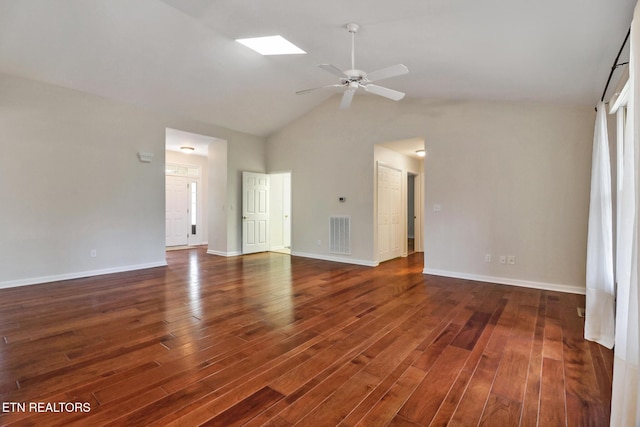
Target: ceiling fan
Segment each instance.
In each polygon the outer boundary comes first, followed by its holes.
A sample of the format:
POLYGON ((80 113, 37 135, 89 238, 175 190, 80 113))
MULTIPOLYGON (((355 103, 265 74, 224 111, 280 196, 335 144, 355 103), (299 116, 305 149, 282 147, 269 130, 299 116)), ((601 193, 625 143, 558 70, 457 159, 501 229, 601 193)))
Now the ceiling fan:
POLYGON ((358 24, 351 23, 346 26, 352 37, 351 62, 351 69, 343 71, 334 65, 330 64, 319 64, 318 67, 340 78, 340 83, 309 89, 298 91, 295 93, 300 94, 319 89, 334 87, 341 87, 345 89, 340 105, 340 109, 347 109, 351 104, 354 95, 358 88, 361 88, 368 92, 397 101, 401 100, 405 95, 404 93, 391 89, 373 84, 376 81, 409 73, 408 68, 402 64, 398 64, 368 73, 355 68, 355 34, 359 28, 358 24))

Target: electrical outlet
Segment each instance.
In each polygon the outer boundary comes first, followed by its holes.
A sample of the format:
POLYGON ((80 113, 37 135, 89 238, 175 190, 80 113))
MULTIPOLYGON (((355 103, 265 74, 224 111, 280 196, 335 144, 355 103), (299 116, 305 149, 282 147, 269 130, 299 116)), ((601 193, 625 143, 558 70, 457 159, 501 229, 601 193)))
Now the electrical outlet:
POLYGON ((492 261, 492 257, 491 254, 487 253, 486 255, 485 253, 485 261, 486 263, 490 263, 492 261))
POLYGON ((322 242, 319 238, 317 241, 317 245, 319 246, 323 243, 322 242))
POLYGON ((93 257, 97 257, 97 253, 96 249, 92 249, 90 252, 90 256, 93 257))
POLYGON ((516 257, 512 255, 513 256, 508 256, 507 261, 508 264, 511 265, 515 265, 516 263, 516 257))
POLYGON ((436 212, 440 212, 442 210, 442 206, 439 204, 434 204, 433 207, 433 211, 436 212))
POLYGON ((504 256, 500 256, 500 264, 506 264, 507 260, 506 261, 506 256, 502 255, 504 256))

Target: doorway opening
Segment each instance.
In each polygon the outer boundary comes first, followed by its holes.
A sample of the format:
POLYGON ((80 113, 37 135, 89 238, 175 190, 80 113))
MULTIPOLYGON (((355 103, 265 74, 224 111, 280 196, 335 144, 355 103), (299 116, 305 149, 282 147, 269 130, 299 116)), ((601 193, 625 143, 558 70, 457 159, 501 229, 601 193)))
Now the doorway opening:
POLYGON ((417 152, 424 151, 424 138, 413 138, 404 140, 386 142, 374 146, 374 160, 376 165, 374 214, 375 220, 375 247, 378 263, 395 258, 423 251, 422 231, 423 227, 423 179, 424 158, 417 152))
POLYGON ((417 219, 415 201, 415 187, 416 183, 415 181, 418 175, 409 172, 407 175, 407 254, 411 254, 415 252, 415 232, 417 219))
POLYGON ((167 164, 165 170, 166 175, 165 179, 166 233, 165 247, 170 248, 187 247, 201 245, 203 240, 202 232, 203 214, 201 168, 197 166, 167 164))
POLYGON ((270 251, 289 254, 291 253, 291 172, 269 173, 271 186, 270 199, 270 251))
POLYGON ((208 219, 207 200, 208 154, 209 144, 214 138, 173 129, 167 128, 165 146, 165 246, 167 250, 174 250, 207 244, 207 225, 208 219))
POLYGON ((279 172, 270 174, 249 172, 244 171, 242 177, 242 253, 246 254, 268 251, 291 254, 291 172, 279 172))

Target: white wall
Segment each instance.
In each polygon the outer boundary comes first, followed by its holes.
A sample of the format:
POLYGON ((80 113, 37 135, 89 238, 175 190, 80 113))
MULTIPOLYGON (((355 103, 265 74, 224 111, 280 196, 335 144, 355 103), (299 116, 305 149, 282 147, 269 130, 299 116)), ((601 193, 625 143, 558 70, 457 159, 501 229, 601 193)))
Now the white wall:
POLYGON ((316 109, 270 137, 267 144, 267 163, 269 170, 290 170, 292 174, 292 253, 305 256, 312 256, 328 259, 342 259, 355 263, 375 266, 373 228, 373 178, 372 167, 374 161, 372 140, 366 129, 370 124, 368 119, 362 122, 355 123, 338 113, 334 97, 333 102, 325 103, 316 109), (351 233, 352 239, 351 256, 334 256, 329 253, 329 219, 330 215, 351 215, 351 233), (339 203, 339 197, 345 197, 347 202, 339 203))
POLYGON ((227 229, 228 205, 227 201, 228 175, 227 160, 228 154, 228 144, 226 140, 215 140, 209 144, 209 152, 208 156, 209 164, 209 188, 208 211, 209 215, 208 228, 209 232, 208 253, 225 256, 229 253, 227 233, 227 229))
POLYGON ((426 139, 425 180, 426 207, 441 203, 442 212, 425 211, 425 271, 444 274, 536 285, 560 285, 566 290, 583 290, 590 163, 594 113, 591 106, 579 107, 508 103, 417 101, 409 99, 397 103, 371 96, 359 96, 348 111, 337 110, 339 100, 334 97, 269 138, 266 151, 261 138, 33 81, 0 74, 0 197, 4 205, 0 221, 0 287, 164 264, 164 140, 167 127, 223 139, 210 148, 209 165, 209 247, 224 254, 237 254, 241 250, 240 187, 242 171, 290 170, 295 177, 292 183, 292 247, 301 254, 328 258, 328 219, 331 214, 352 215, 352 262, 374 265, 373 217, 374 197, 374 144, 423 135, 426 139), (155 153, 152 164, 139 163, 136 154, 139 150, 155 153), (498 255, 516 255, 515 266, 495 264, 498 255), (493 263, 484 263, 485 252, 494 255, 493 263), (338 202, 340 195, 348 198, 346 203, 338 202))
MULTIPOLYGON (((229 174, 234 175, 242 168, 264 168, 263 139, 212 125, 196 122, 55 86, 0 74, 0 198, 3 208, 0 218, 0 287, 12 286, 164 264, 164 193, 165 129, 169 127, 228 140, 229 174), (140 163, 136 155, 139 150, 154 153, 153 163, 140 163), (92 249, 96 249, 97 257, 89 256, 92 249)), ((237 180, 230 180, 224 196, 236 201, 240 196, 237 180)), ((239 243, 235 239, 227 242, 226 251, 236 251, 239 243)), ((224 211, 224 221, 236 225, 224 211)))
POLYGON ((463 104, 446 108, 437 120, 430 120, 430 127, 426 143, 427 155, 425 163, 426 185, 425 270, 445 274, 474 277, 540 287, 555 288, 557 284, 567 290, 582 292, 584 288, 591 157, 594 114, 592 107, 573 107, 497 103, 492 105, 463 104), (500 255, 516 256, 516 265, 499 264, 500 255), (492 263, 485 263, 484 257, 486 253, 492 254, 492 263), (433 210, 433 204, 442 205, 440 213, 433 210))
POLYGON ((334 97, 267 139, 268 167, 273 170, 291 170, 296 178, 293 182, 293 248, 307 256, 327 257, 328 216, 334 213, 349 213, 352 217, 353 262, 375 263, 373 238, 374 174, 373 144, 419 136, 425 136, 427 154, 425 161, 425 272, 582 292, 584 281, 591 147, 594 113, 591 106, 564 106, 518 103, 417 100, 406 99, 399 103, 371 96, 359 96, 348 111, 337 110, 338 100, 334 97), (499 255, 516 255, 516 265, 496 264, 499 255), (492 253, 493 262, 485 264, 484 253, 492 253), (346 195, 348 203, 340 205, 336 199, 346 195), (441 204, 442 212, 433 212, 432 204, 441 204))

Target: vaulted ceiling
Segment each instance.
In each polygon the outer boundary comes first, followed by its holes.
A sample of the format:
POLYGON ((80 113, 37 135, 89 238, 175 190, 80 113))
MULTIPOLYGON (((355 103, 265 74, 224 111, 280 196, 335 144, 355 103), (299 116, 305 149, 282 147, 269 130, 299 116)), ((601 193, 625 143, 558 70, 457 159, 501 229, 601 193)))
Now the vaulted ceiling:
POLYGON ((343 69, 350 68, 350 35, 344 26, 352 21, 362 26, 356 36, 356 68, 370 71, 398 63, 406 64, 411 73, 379 83, 406 93, 408 98, 515 100, 594 105, 599 98, 614 59, 630 24, 635 0, 398 0, 335 0, 313 1, 289 0, 0 0, 0 71, 177 114, 257 135, 269 135, 338 92, 332 89, 296 95, 295 91, 338 82, 337 78, 315 66, 321 63, 332 63, 343 69), (280 34, 307 51, 306 55, 262 56, 233 41, 238 38, 252 37, 280 34))

